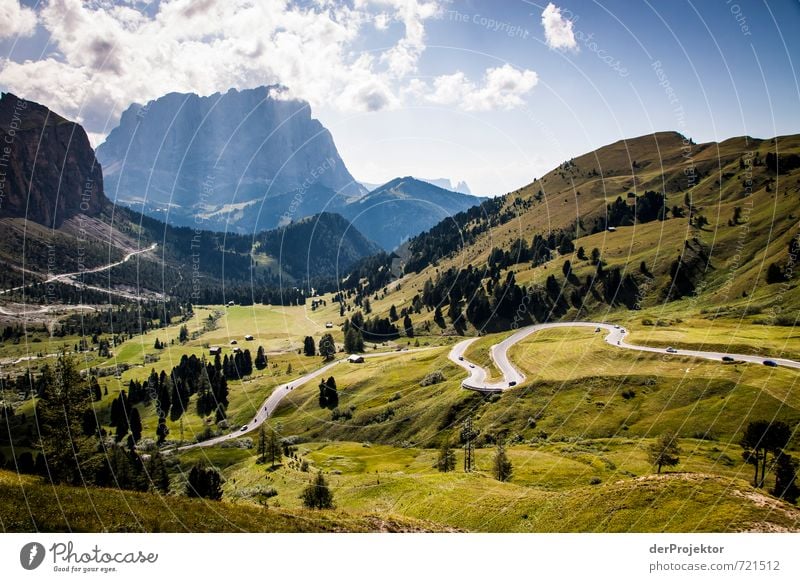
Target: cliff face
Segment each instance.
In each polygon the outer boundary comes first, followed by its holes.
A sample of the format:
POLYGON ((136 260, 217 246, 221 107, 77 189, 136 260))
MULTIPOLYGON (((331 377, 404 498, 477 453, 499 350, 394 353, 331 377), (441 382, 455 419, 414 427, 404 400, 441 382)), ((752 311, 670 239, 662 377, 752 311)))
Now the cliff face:
MULTIPOLYGON (((148 213, 173 224, 194 226, 201 220, 205 228, 251 231, 255 228, 270 228, 277 225, 286 209, 272 202, 291 192, 301 191, 300 200, 311 190, 327 192, 326 200, 339 192, 346 196, 358 197, 365 192, 349 173, 337 151, 330 133, 312 115, 306 102, 274 98, 275 86, 203 96, 172 93, 143 105, 134 104, 124 112, 119 124, 97 150, 98 159, 103 163, 108 196, 120 202, 141 207, 148 213)), ((314 204, 311 214, 324 210, 324 205, 314 204)))
POLYGON ((0 99, 0 217, 21 217, 52 228, 58 228, 67 219, 79 213, 94 216, 99 215, 107 203, 103 193, 103 181, 101 169, 85 132, 80 125, 66 120, 43 106, 6 92, 0 99))

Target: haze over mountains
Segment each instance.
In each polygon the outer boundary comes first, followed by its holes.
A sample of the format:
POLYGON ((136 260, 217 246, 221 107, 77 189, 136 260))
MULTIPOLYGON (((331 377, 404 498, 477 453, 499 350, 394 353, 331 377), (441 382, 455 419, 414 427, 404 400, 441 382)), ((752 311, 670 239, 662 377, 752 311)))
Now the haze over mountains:
MULTIPOLYGON (((200 226, 212 230, 251 233, 280 226, 322 212, 335 212, 357 222, 360 230, 388 251, 449 215, 481 203, 481 199, 407 178, 379 187, 371 194, 351 176, 337 150, 330 132, 311 116, 310 106, 303 101, 282 99, 280 87, 272 86, 201 97, 194 94, 170 93, 145 105, 133 104, 123 114, 119 125, 97 149, 97 158, 103 166, 107 192, 112 199, 177 226, 200 226)), ((456 186, 468 192, 465 183, 456 186)))

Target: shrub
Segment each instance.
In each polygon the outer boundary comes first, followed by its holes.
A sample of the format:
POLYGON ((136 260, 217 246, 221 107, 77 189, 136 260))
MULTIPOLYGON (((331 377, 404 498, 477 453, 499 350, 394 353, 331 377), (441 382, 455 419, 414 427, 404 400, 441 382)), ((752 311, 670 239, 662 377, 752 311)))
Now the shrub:
POLYGON ((424 379, 419 384, 424 387, 428 386, 442 382, 445 378, 442 372, 437 370, 426 375, 424 379))

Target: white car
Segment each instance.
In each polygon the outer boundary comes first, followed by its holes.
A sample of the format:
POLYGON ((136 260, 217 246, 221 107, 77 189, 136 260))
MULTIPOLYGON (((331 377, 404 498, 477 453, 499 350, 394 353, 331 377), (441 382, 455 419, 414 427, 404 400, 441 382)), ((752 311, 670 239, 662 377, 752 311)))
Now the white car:
POLYGON ((668 347, 666 350, 667 353, 677 353, 678 350, 672 347, 668 347))
POLYGON ((243 425, 245 426, 241 427, 240 431, 246 431, 248 429, 248 425, 243 425))

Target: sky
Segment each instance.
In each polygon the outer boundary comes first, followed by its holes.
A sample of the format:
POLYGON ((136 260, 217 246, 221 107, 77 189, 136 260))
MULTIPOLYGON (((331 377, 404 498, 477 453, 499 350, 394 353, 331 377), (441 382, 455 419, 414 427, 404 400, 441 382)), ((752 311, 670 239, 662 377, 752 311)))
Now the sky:
POLYGON ((287 86, 288 96, 309 101, 313 114, 329 129, 350 172, 359 180, 375 184, 406 175, 466 181, 474 194, 493 196, 524 186, 565 160, 618 140, 673 129, 700 143, 741 135, 760 137, 800 133, 800 38, 800 4, 795 0, 611 1, 443 0, 115 0, 0 0, 0 89, 40 103, 84 125, 94 145, 100 144, 130 103, 143 103, 173 91, 205 94, 272 84, 287 86))

